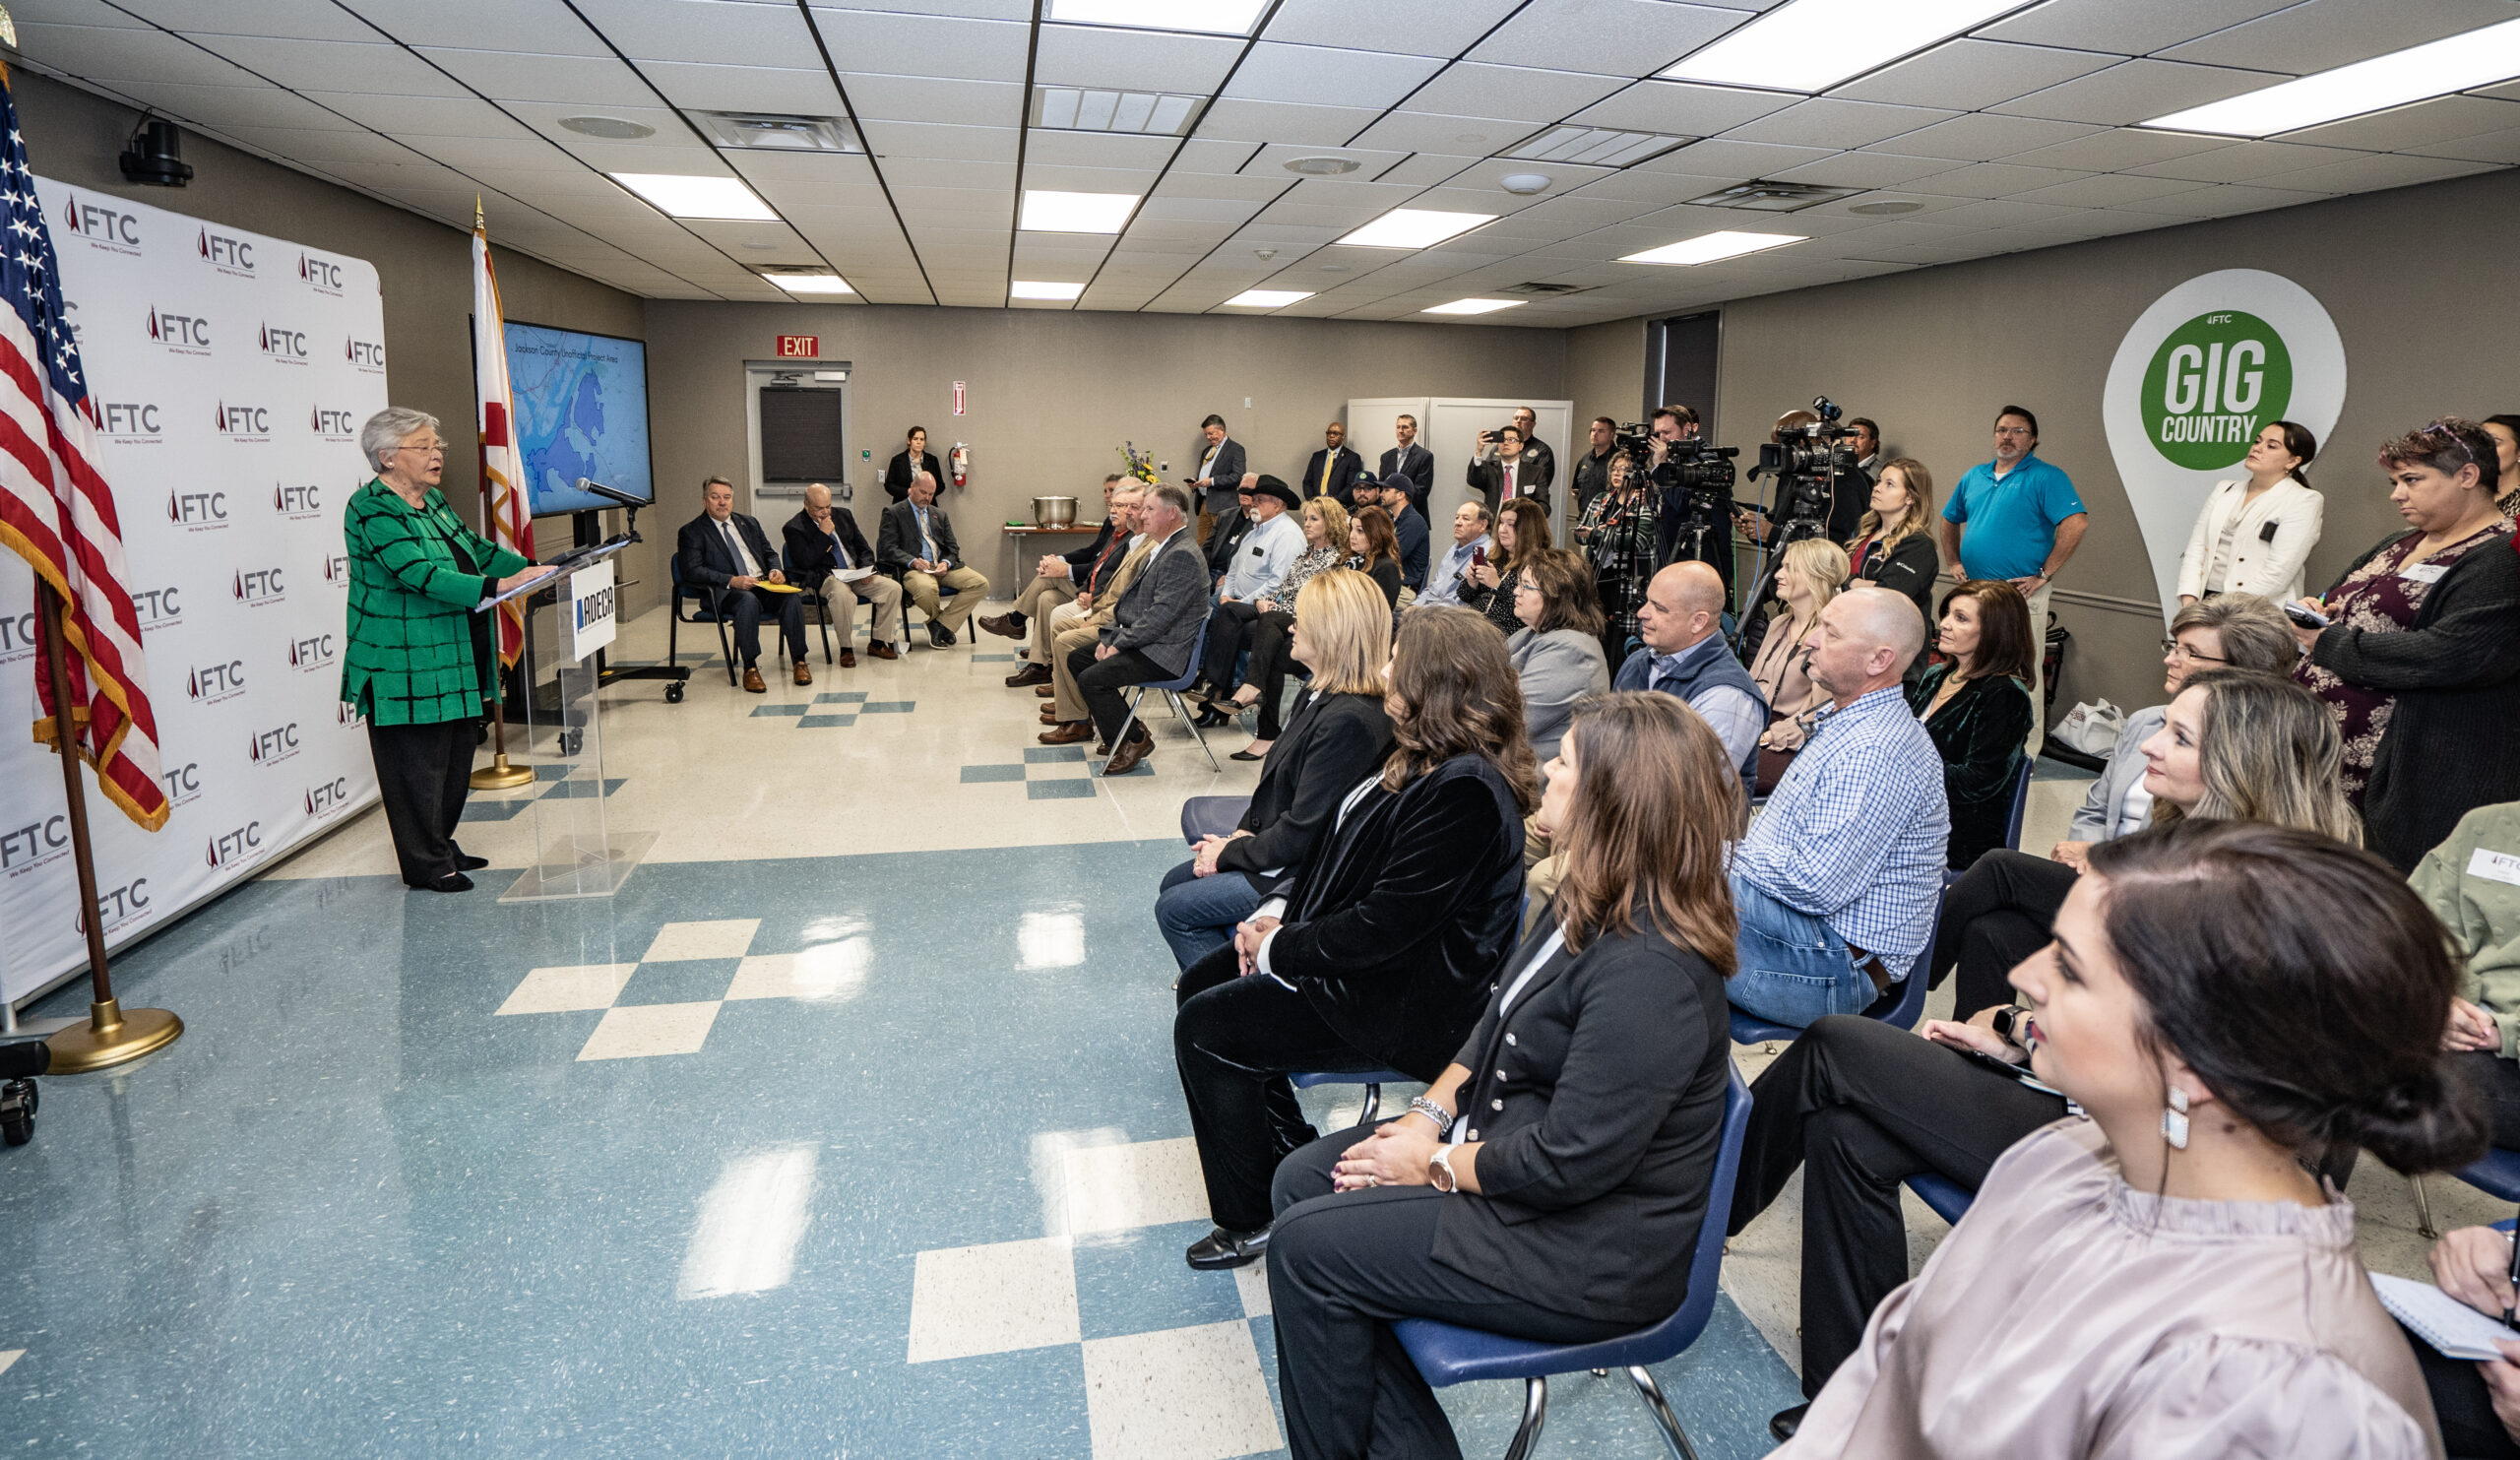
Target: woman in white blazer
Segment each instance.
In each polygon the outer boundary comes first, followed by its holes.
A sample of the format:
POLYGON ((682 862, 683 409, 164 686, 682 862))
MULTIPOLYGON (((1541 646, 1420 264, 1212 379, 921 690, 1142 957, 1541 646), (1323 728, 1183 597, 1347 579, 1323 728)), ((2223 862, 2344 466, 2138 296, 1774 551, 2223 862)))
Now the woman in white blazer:
POLYGON ((2315 435, 2296 422, 2276 421, 2262 428, 2243 461, 2248 477, 2219 482, 2207 498, 2182 558, 2177 593, 2181 606, 2221 593, 2249 593, 2282 603, 2301 598, 2304 562, 2322 536, 2324 497, 2308 486, 2302 471, 2316 455, 2315 435))

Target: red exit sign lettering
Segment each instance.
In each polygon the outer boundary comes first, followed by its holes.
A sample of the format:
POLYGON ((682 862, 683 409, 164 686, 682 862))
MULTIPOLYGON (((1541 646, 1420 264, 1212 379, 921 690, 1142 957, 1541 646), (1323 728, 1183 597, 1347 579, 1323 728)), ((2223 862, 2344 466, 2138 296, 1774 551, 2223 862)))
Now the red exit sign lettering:
POLYGON ((777 356, 783 358, 805 357, 819 357, 819 337, 808 335, 782 335, 777 338, 777 356))

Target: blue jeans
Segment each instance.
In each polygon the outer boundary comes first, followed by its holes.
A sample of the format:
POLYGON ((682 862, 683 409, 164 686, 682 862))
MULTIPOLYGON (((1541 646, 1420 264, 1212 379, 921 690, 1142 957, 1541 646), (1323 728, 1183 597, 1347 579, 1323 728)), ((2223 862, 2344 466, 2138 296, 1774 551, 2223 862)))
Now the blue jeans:
POLYGON ((1185 861, 1165 874, 1156 906, 1156 921, 1183 971, 1209 953, 1230 944, 1234 926, 1257 910, 1262 900, 1247 874, 1222 869, 1206 878, 1195 876, 1194 861, 1185 861))
POLYGON ((1738 971, 1728 983, 1728 997, 1735 1008, 1769 1022, 1801 1028, 1829 1014, 1860 1014, 1879 996, 1869 977, 1855 965, 1847 943, 1821 919, 1790 907, 1734 873, 1730 881, 1738 920, 1738 971))

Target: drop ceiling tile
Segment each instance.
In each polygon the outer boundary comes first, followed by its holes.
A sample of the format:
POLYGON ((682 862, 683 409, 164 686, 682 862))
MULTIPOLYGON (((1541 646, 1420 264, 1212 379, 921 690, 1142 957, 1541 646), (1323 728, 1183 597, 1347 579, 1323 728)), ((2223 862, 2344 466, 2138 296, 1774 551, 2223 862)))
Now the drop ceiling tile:
POLYGON ((1028 165, 1137 169, 1152 172, 1163 168, 1181 142, 1178 138, 1050 130, 1032 128, 1025 144, 1024 158, 1028 165))
POLYGON ((1394 104, 1434 75, 1442 63, 1434 59, 1339 48, 1262 41, 1252 46, 1225 86, 1224 96, 1272 101, 1383 108, 1394 104))
POLYGON ((1264 145, 1247 151, 1247 159, 1239 170, 1242 175, 1256 177, 1282 177, 1291 181, 1305 175, 1288 172, 1284 164, 1299 159, 1329 157, 1356 162, 1357 170, 1342 175, 1345 180, 1382 180, 1382 174, 1416 155, 1407 153, 1354 148, 1301 147, 1278 145, 1264 145))
POLYGON ((568 164, 569 155, 543 138, 488 138, 408 135, 400 139, 431 159, 468 173, 477 167, 531 168, 568 164))
POLYGON ((1960 38, 1869 74, 1831 93, 1832 97, 1975 110, 2068 81, 2113 63, 2115 57, 2091 52, 1960 38))
POLYGON ((100 82, 164 83, 217 86, 258 86, 264 83, 224 59, 170 33, 106 26, 48 25, 26 21, 19 23, 19 53, 35 63, 79 77, 100 82))
POLYGON ((2204 185, 2200 182, 2126 174, 2105 174, 2008 195, 2016 201, 2079 208, 2111 208, 2183 192, 2204 185))
POLYGON ((819 68, 783 68, 641 60, 637 68, 667 98, 679 107, 727 111, 762 111, 823 116, 843 115, 845 111, 829 73, 819 68))
POLYGON ((1875 103, 1823 97, 1803 101, 1724 133, 1725 140, 1829 148, 1853 149, 1917 131, 1959 115, 1948 109, 1875 103))
POLYGON ((318 131, 274 128, 242 127, 221 129, 222 134, 273 158, 319 164, 334 161, 407 161, 415 155, 402 144, 369 132, 318 131))
POLYGON ((2500 163, 2505 165, 2520 164, 2520 128, 2426 145, 2416 150, 2419 155, 2460 159, 2500 163))
POLYGON ((1952 159, 1907 157, 1887 152, 1858 151, 1790 168, 1774 175, 1779 180, 1802 182, 1821 186, 1879 188, 1900 186, 1923 177, 1953 170, 1967 164, 1952 159))
POLYGON ((2231 145, 2230 139, 2123 128, 2097 132, 2074 140, 2016 155, 2008 159, 2017 164, 2051 166, 2071 169, 2105 171, 2132 169, 2231 145))
POLYGON ((1195 174, 1229 175, 1243 171, 1251 158, 1257 155, 1258 144, 1194 137, 1184 144, 1169 169, 1172 175, 1195 174))
POLYGON ((1194 223, 1203 226, 1237 225, 1256 215, 1262 205, 1254 202, 1191 198, 1160 195, 1142 202, 1135 216, 1140 222, 1159 221, 1194 223))
POLYGON ((1839 155, 1832 149, 1710 139, 1663 155, 1627 170, 1634 172, 1670 172, 1697 176, 1723 176, 1737 181, 1768 177, 1785 170, 1839 155))
MULTIPOLYGON (((1043 25, 1034 64, 1037 84, 1104 87, 1193 95, 1211 94, 1221 85, 1245 45, 1238 38, 1062 25, 1043 25)), ((970 73, 1023 76, 1023 53, 1016 50, 1011 72, 970 73)), ((1014 28, 1019 38, 1027 33, 1027 28, 1014 28)))
POLYGON ((2137 58, 1988 109, 1997 113, 2111 126, 2131 124, 2277 84, 2283 77, 2264 73, 2137 58))
POLYGON ((356 79, 360 90, 417 95, 461 95, 464 89, 441 72, 398 45, 261 36, 202 35, 198 43, 281 86, 302 91, 334 88, 346 79, 356 79))
MULTIPOLYGON (((268 87, 184 87, 153 85, 146 88, 148 100, 157 107, 210 126, 258 126, 328 130, 365 130, 366 121, 347 116, 318 99, 268 87)), ((480 102, 471 102, 472 106, 488 111, 480 102)), ((404 100, 436 98, 394 98, 404 100)))
POLYGON ((2063 219, 2081 211, 2074 208, 2005 199, 1997 201, 1979 201, 1948 210, 1936 216, 1935 222, 1949 226, 1988 228, 2019 226, 2029 222, 2063 219))
POLYGON ((2495 163, 2404 155, 2369 155, 2333 162, 2260 179, 2267 186, 2280 189, 2304 189, 2339 194, 2366 192, 2432 181, 2494 169, 2495 163))
POLYGON ((935 188, 990 190, 1011 203, 1017 180, 1017 168, 1010 162, 909 159, 882 159, 882 175, 898 189, 903 181, 935 188))
POLYGON ((839 189, 876 189, 875 174, 870 160, 864 156, 734 149, 724 156, 746 179, 761 183, 816 184, 839 189))
POLYGON ((2502 0, 2426 0, 2421 4, 2372 5, 2365 0, 2311 0, 2159 52, 2164 58, 2299 74, 2324 70, 2512 19, 2513 7, 2502 0))
POLYGON ((2042 4, 1977 31, 1978 37, 2140 56, 2286 8, 2299 0, 2048 0, 2042 4))
POLYGON ((1901 136, 1881 150, 1909 156, 1941 157, 1958 160, 1986 161, 2090 136, 2099 129, 2087 125, 1978 113, 1943 121, 1901 136))
POLYGON ((1743 9, 1670 3, 1667 0, 1559 0, 1554 5, 1529 7, 1487 35, 1468 55, 1474 61, 1596 73, 1630 79, 1659 70, 1752 18, 1743 9))
POLYGON ((1526 139, 1536 130, 1530 123, 1497 117, 1441 115, 1403 109, 1373 120, 1371 112, 1364 115, 1373 124, 1352 140, 1354 146, 1388 151, 1436 153, 1447 155, 1486 155, 1526 139))
MULTIPOLYGON (((305 97, 361 124, 399 137, 486 137, 530 140, 540 135, 490 103, 472 97, 408 96, 350 92, 309 92, 305 97)), ((285 95, 264 91, 265 95, 285 95)))
POLYGON ((578 137, 560 145, 566 153, 601 172, 656 173, 700 176, 731 177, 735 174, 715 150, 695 142, 669 147, 644 143, 620 143, 578 137))
POLYGON ((1068 167, 1036 163, 1028 158, 1023 171, 1022 186, 1028 189, 1089 193, 1125 194, 1142 197, 1153 187, 1159 175, 1158 170, 1089 167, 1068 167))
POLYGON ((598 203, 647 221, 657 215, 605 176, 569 158, 561 158, 556 168, 508 169, 488 168, 473 169, 466 175, 487 185, 536 200, 536 206, 548 206, 563 200, 598 203))
MULTIPOLYGON (((1592 228, 1625 223, 1657 208, 1664 200, 1654 199, 1640 200, 1606 196, 1594 197, 1597 186, 1576 195, 1552 201, 1534 213, 1551 222, 1573 222, 1592 228)), ((1582 242, 1580 236, 1572 242, 1582 242)))
POLYGON ((2233 184, 2220 184, 2147 201, 2143 212, 2172 215, 2187 219, 2221 217, 2325 200, 2332 195, 2322 192, 2233 184))
POLYGON ((1910 185, 1910 190, 1935 195, 1985 198, 2005 197, 2035 188, 2074 181, 2091 174, 2064 169, 2029 167, 2003 163, 1980 163, 1922 179, 1910 185))
POLYGON ((1353 230, 1353 225, 1311 225, 1292 222, 1273 222, 1264 219, 1253 221, 1232 234, 1227 248, 1252 249, 1274 247, 1286 254, 1322 247, 1353 230))
POLYGON ((895 159, 938 159, 1012 163, 1016 160, 1021 134, 1018 129, 875 121, 860 123, 871 150, 891 168, 895 159))
POLYGON ((1572 72, 1464 62, 1455 65, 1414 95, 1409 100, 1412 111, 1455 115, 1477 115, 1515 118, 1534 125, 1552 122, 1587 108, 1622 87, 1620 80, 1572 72))
POLYGON ((73 25, 143 31, 154 29, 150 23, 131 13, 128 9, 98 0, 27 0, 15 6, 13 14, 19 27, 32 25, 73 25))
POLYGON ((948 188, 909 185, 897 182, 890 188, 893 200, 907 218, 916 219, 939 215, 988 214, 999 217, 1011 217, 1014 204, 1010 193, 995 190, 948 188))
POLYGON ((1204 199, 1258 204, 1272 200, 1292 186, 1294 180, 1291 175, 1242 177, 1229 177, 1204 174, 1186 175, 1176 170, 1166 174, 1155 195, 1159 198, 1204 199))
POLYGON ((1586 125, 1686 136, 1712 136, 1790 106, 1797 99, 1788 95, 1647 79, 1629 87, 1571 118, 1586 125))
MULTIPOLYGON (((228 0, 123 0, 121 8, 174 32, 373 42, 379 38, 373 28, 326 0, 260 0, 250 5, 232 3, 228 0)), ((32 8, 21 5, 19 11, 30 14, 32 8)))
POLYGON ((423 48, 419 55, 443 68, 471 88, 494 99, 549 102, 586 106, 657 106, 658 93, 618 58, 537 54, 474 49, 423 48))
MULTIPOLYGON (((431 0, 425 5, 413 5, 410 0, 339 0, 341 4, 409 46, 479 47, 488 39, 496 48, 533 53, 608 57, 604 43, 560 0, 431 0)), ((224 7, 229 0, 210 0, 224 7)))
MULTIPOLYGON (((498 186, 461 174, 432 162, 415 159, 399 161, 334 161, 323 164, 324 173, 361 187, 396 196, 489 186, 493 197, 499 194, 498 186)), ((521 213, 526 205, 508 202, 508 211, 521 213)))
POLYGON ((1377 174, 1376 180, 1424 186, 1439 185, 1482 159, 1430 152, 1418 152, 1409 156, 1407 159, 1377 174))
POLYGON ((1371 204, 1309 205, 1281 201, 1273 205, 1255 220, 1250 226, 1264 228, 1292 227, 1323 227, 1341 235, 1357 227, 1388 211, 1388 207, 1371 204))
POLYGON ((813 35, 803 13, 792 6, 729 3, 719 0, 576 0, 577 8, 623 55, 635 62, 653 60, 750 66, 775 58, 791 58, 813 54, 813 35))
POLYGON ((1537 163, 1513 159, 1483 159, 1471 163, 1448 178, 1442 186, 1456 190, 1472 190, 1496 194, 1488 211, 1500 208, 1516 210, 1530 206, 1529 200, 1560 195, 1595 181, 1617 175, 1615 169, 1557 162, 1537 163), (1546 185, 1533 194, 1516 194, 1503 189, 1503 178, 1516 175, 1546 177, 1546 185))
POLYGON ((2288 134, 2285 141, 2380 152, 2427 151, 2432 144, 2520 126, 2520 101, 2453 95, 2288 134))
POLYGON ((1242 99, 1221 99, 1210 105, 1198 126, 1198 135, 1204 139, 1252 143, 1279 142, 1301 146, 1343 147, 1353 140, 1369 146, 1382 145, 1356 135, 1374 122, 1377 112, 1367 108, 1289 104, 1242 99))
POLYGON ((841 76, 850 112, 857 117, 913 122, 969 123, 996 126, 1020 126, 1024 117, 1024 92, 1019 82, 993 82, 934 77, 907 77, 849 71, 841 76))
POLYGON ((951 16, 871 12, 815 7, 811 15, 831 57, 844 69, 882 74, 1021 82, 1032 34, 1028 24, 951 16))
POLYGON ((2126 170, 2146 176, 2186 180, 2202 183, 2247 182, 2333 161, 2349 160, 2366 155, 2342 149, 2273 142, 2249 142, 2231 145, 2126 170))
POLYGON ((1215 222, 1174 219, 1152 219, 1140 217, 1130 222, 1128 236, 1145 240, 1214 244, 1228 236, 1241 223, 1240 220, 1215 222))

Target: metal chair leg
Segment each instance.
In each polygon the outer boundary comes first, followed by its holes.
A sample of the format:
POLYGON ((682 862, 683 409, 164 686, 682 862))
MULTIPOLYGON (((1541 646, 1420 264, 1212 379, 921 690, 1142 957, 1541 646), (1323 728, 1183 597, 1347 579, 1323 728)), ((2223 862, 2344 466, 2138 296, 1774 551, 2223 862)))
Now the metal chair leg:
POLYGON ((2428 1194, 2422 1174, 2408 1177, 2419 1216, 2419 1234, 2427 1240, 2436 1239, 2439 1235, 2435 1228, 2429 1205, 2428 1194))
POLYGON ((1376 1083, 1367 1083, 1364 1087, 1364 1098, 1357 1123, 1360 1126, 1370 1126, 1374 1121, 1378 1113, 1380 1094, 1380 1085, 1376 1083))
POLYGON ((1183 724, 1210 762, 1212 771, 1221 770, 1212 749, 1205 740, 1203 732, 1192 716, 1188 713, 1179 693, 1167 689, 1165 694, 1178 720, 1183 724))
POLYGON ((1505 1454, 1504 1460, 1530 1460, 1543 1431, 1546 1413, 1546 1380, 1543 1376, 1527 1379, 1526 1403, 1523 1421, 1505 1454))
POLYGON ((1675 1460, 1698 1460, 1697 1454, 1670 1407, 1655 1379, 1644 1366, 1629 1366, 1627 1372, 1648 1407, 1671 1451, 1675 1460))
POLYGON ((1130 699, 1127 712, 1122 723, 1109 742, 1112 753, 1116 753, 1119 747, 1127 741, 1130 730, 1137 721, 1137 714, 1143 693, 1142 689, 1137 697, 1130 699))

